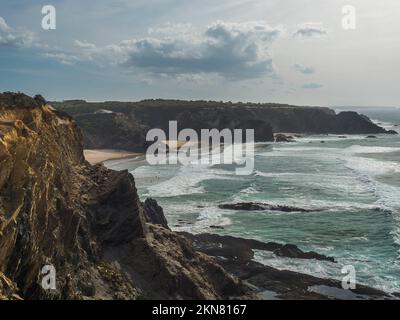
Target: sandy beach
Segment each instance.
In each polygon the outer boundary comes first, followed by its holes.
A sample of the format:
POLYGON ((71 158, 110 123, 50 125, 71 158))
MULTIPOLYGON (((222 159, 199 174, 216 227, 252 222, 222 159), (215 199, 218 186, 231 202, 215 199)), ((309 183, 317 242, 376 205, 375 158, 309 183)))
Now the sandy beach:
MULTIPOLYGON (((98 164, 110 160, 133 158, 143 155, 143 153, 138 153, 121 150, 107 149, 85 149, 84 152, 85 159, 92 164, 98 164)), ((165 140, 163 143, 167 145, 173 150, 181 148, 185 144, 189 145, 193 143, 187 141, 183 141, 165 140)))
POLYGON ((93 164, 97 164, 102 163, 108 160, 112 160, 129 158, 133 158, 142 155, 141 153, 137 153, 120 150, 104 149, 95 149, 97 150, 89 149, 85 149, 84 152, 85 159, 90 163, 93 164))

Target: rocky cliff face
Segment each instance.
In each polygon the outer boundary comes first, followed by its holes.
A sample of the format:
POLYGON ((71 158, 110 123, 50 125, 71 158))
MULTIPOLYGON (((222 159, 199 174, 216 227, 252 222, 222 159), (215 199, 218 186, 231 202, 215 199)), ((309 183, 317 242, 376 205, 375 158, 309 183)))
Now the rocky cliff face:
POLYGON ((40 97, 31 98, 21 94, 6 93, 0 95, 0 298, 49 299, 114 299, 163 298, 210 299, 239 296, 245 292, 239 280, 228 274, 211 258, 194 250, 188 240, 163 227, 147 223, 145 217, 154 216, 158 209, 149 202, 145 206, 139 201, 133 177, 126 171, 116 172, 101 166, 92 166, 84 160, 81 134, 72 118, 55 110, 40 97), (41 268, 46 265, 54 265, 56 272, 56 290, 44 290, 41 285, 41 268))
POLYGON ((386 130, 374 124, 366 117, 353 112, 344 112, 337 114, 329 108, 313 107, 303 107, 274 104, 260 104, 226 103, 199 101, 150 100, 133 103, 116 102, 94 103, 89 103, 79 100, 54 103, 57 108, 70 114, 74 117, 83 131, 85 147, 90 148, 109 148, 133 151, 145 151, 146 143, 145 138, 148 130, 154 128, 160 128, 168 132, 168 121, 177 121, 178 129, 191 128, 198 132, 202 129, 255 129, 255 141, 274 141, 273 133, 284 132, 314 134, 369 134, 388 133, 386 130))

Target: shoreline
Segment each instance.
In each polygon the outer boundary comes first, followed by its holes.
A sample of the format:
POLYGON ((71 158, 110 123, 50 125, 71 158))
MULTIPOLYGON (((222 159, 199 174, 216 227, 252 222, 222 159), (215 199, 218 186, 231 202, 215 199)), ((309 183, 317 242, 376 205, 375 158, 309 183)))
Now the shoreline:
POLYGON ((111 160, 127 159, 139 157, 139 156, 143 155, 143 153, 124 151, 126 150, 104 149, 84 149, 84 156, 86 160, 87 161, 92 165, 100 164, 111 160))

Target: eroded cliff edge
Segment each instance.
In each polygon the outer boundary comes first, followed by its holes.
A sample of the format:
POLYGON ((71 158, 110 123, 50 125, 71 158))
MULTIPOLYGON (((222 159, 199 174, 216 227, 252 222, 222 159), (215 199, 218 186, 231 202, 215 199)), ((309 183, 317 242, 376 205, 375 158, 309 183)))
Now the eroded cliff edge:
POLYGON ((133 177, 126 171, 116 172, 101 166, 92 166, 83 158, 82 136, 75 122, 67 115, 56 111, 39 96, 31 98, 22 94, 6 93, 0 95, 0 297, 15 299, 128 299, 148 298, 214 299, 240 296, 244 294, 244 287, 237 278, 227 273, 213 258, 194 250, 189 240, 165 228, 146 223, 143 205, 138 198, 133 177), (51 264, 56 268, 57 290, 43 290, 40 284, 42 266, 51 264))

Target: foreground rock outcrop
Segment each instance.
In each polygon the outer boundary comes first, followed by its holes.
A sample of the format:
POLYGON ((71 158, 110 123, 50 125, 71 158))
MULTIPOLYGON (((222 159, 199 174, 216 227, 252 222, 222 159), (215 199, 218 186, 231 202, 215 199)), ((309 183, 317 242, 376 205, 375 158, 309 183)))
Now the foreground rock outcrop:
POLYGON ((136 299, 140 298, 187 299, 213 299, 242 296, 245 288, 237 278, 227 273, 214 259, 194 250, 189 241, 165 228, 146 223, 145 209, 158 209, 149 201, 144 208, 138 197, 133 177, 126 171, 116 172, 99 165, 94 167, 85 161, 83 154, 82 137, 76 124, 69 116, 56 111, 39 96, 31 98, 22 94, 5 93, 0 95, 0 298, 49 299, 136 299), (44 265, 54 265, 56 273, 56 289, 44 290, 41 284, 42 276, 41 271, 44 265))
POLYGON ((162 207, 159 206, 156 200, 149 198, 147 199, 146 199, 144 203, 143 203, 145 216, 147 221, 153 224, 160 225, 164 227, 165 228, 169 229, 168 223, 163 211, 162 207))
MULTIPOLYGON (((145 137, 149 129, 159 128, 168 133, 168 121, 177 121, 179 131, 188 127, 199 133, 201 129, 254 129, 256 142, 275 141, 274 133, 280 133, 285 132, 311 134, 376 134, 391 133, 375 124, 367 117, 354 112, 343 112, 336 114, 332 109, 320 107, 306 107, 267 103, 263 104, 247 103, 227 103, 211 101, 150 100, 135 102, 115 102, 91 103, 81 100, 73 100, 61 102, 53 102, 55 107, 73 116, 82 129, 85 147, 91 149, 119 149, 131 151, 144 151, 147 145, 145 137)), ((294 141, 283 135, 277 135, 278 140, 294 141)))

